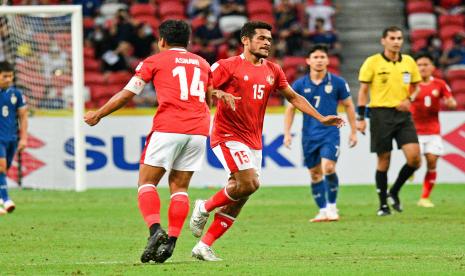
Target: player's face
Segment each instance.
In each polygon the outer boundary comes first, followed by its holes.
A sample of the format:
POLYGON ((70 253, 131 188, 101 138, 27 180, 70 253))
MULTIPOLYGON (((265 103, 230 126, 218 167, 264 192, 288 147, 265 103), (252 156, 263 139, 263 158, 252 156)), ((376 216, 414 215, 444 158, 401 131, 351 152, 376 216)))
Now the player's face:
POLYGON ((0 88, 6 88, 12 85, 14 76, 14 73, 12 72, 0 72, 0 88))
POLYGON ((403 43, 403 39, 402 32, 400 31, 396 31, 392 32, 388 32, 386 37, 382 38, 381 42, 385 49, 391 52, 396 52, 396 53, 400 52, 403 43))
POLYGON ((329 63, 329 59, 327 54, 323 51, 317 50, 310 54, 308 58, 306 59, 307 63, 309 66, 311 71, 321 72, 326 70, 329 63))
POLYGON ((266 58, 270 55, 269 54, 271 48, 272 36, 270 31, 266 29, 255 29, 255 34, 251 39, 247 37, 243 37, 242 41, 246 50, 248 50, 251 54, 256 56, 258 58, 266 58))
POLYGON ((417 63, 420 73, 420 74, 423 79, 427 79, 431 76, 434 71, 435 67, 431 60, 428 58, 419 58, 416 63, 417 63))

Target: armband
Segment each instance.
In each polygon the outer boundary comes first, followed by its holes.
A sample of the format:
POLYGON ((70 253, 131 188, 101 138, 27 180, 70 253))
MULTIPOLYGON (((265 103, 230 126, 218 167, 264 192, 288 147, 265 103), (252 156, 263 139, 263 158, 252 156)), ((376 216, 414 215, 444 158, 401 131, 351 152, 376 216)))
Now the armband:
POLYGON ((144 88, 146 83, 141 79, 137 77, 132 77, 125 87, 123 88, 126 90, 130 91, 135 94, 138 95, 141 93, 144 88))
POLYGON ((357 117, 356 119, 360 121, 364 120, 365 116, 366 108, 366 106, 358 106, 357 113, 357 117))

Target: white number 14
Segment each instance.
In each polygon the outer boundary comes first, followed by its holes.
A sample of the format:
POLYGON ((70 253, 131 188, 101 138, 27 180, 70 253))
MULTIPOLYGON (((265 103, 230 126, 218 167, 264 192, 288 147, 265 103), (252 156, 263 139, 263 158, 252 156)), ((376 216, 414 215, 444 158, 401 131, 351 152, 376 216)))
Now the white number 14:
POLYGON ((179 76, 179 81, 181 93, 180 100, 187 101, 190 93, 191 96, 198 96, 200 102, 205 102, 205 93, 204 82, 200 80, 201 70, 197 67, 194 68, 194 73, 190 87, 190 90, 188 87, 186 69, 184 66, 178 66, 172 70, 173 77, 179 76))

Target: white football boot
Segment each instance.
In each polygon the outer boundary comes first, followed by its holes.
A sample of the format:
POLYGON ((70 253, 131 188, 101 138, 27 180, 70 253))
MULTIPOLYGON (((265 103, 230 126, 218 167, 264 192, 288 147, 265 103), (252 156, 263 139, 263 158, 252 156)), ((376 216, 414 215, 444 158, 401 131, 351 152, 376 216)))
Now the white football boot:
POLYGON ((13 201, 12 200, 8 200, 6 201, 5 201, 3 205, 4 205, 5 210, 9 213, 13 212, 15 208, 15 205, 13 201))
POLYGON ((194 257, 200 260, 207 261, 213 261, 211 262, 218 261, 222 261, 222 259, 215 256, 215 255, 211 247, 207 245, 200 241, 195 246, 192 250, 192 257, 194 257))
POLYGON ((338 212, 339 211, 336 207, 335 205, 329 205, 327 209, 327 215, 328 221, 338 221, 340 218, 338 212))
POLYGON ((326 208, 324 209, 320 209, 319 213, 312 219, 310 219, 310 222, 324 222, 328 221, 327 211, 326 208))
POLYGON ((205 210, 204 203, 205 205, 205 200, 197 200, 196 199, 195 204, 190 220, 189 226, 192 233, 197 238, 201 236, 206 223, 208 221, 209 213, 204 211, 203 213, 201 209, 205 210))

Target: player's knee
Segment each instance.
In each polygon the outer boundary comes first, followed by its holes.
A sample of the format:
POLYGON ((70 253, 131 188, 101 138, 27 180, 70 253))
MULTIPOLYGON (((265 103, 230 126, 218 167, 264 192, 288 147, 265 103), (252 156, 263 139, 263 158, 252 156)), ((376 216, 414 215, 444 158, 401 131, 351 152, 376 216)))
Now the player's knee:
POLYGON ((0 174, 6 173, 7 170, 6 165, 2 164, 0 166, 0 174))
POLYGON ((323 169, 324 171, 325 176, 326 175, 327 175, 335 173, 335 165, 330 163, 326 164, 325 165, 323 169))
POLYGON ((416 156, 416 155, 409 158, 409 160, 407 162, 409 166, 413 167, 418 169, 421 165, 421 157, 420 155, 416 156))
POLYGON ((321 181, 322 181, 323 177, 322 173, 312 173, 311 176, 312 183, 317 183, 321 181))

